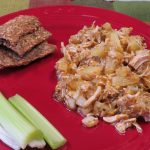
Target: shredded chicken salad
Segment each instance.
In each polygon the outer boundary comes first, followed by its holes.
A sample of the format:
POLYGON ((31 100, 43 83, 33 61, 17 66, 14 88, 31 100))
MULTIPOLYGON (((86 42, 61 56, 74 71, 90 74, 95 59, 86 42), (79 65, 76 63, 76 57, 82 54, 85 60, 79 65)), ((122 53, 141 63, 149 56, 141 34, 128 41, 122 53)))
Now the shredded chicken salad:
POLYGON ((112 124, 121 133, 125 133, 126 129, 130 127, 135 127, 141 134, 142 129, 138 123, 138 118, 143 117, 146 122, 150 122, 150 51, 146 49, 146 43, 144 43, 144 38, 138 35, 131 35, 132 28, 124 27, 118 29, 113 29, 110 23, 106 23, 101 26, 96 25, 94 23, 90 26, 84 26, 77 34, 70 36, 69 43, 65 46, 63 42, 61 44, 61 50, 64 56, 56 62, 55 68, 57 73, 58 81, 55 90, 55 98, 59 101, 64 103, 70 110, 74 110, 81 114, 84 117, 82 123, 87 127, 91 127, 95 126, 99 123, 99 119, 102 118, 106 122, 112 124))

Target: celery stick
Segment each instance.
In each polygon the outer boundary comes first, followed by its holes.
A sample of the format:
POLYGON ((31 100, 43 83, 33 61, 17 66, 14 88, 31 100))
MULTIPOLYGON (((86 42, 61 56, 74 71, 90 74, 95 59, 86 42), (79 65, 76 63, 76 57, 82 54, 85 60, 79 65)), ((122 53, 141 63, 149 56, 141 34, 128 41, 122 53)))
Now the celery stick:
POLYGON ((15 150, 19 150, 20 148, 19 144, 15 141, 13 140, 11 136, 9 136, 9 133, 8 135, 4 128, 0 125, 0 140, 1 140, 8 146, 15 150))
POLYGON ((2 94, 1 92, 0 95, 0 117, 1 137, 0 137, 3 142, 4 140, 4 143, 8 144, 8 141, 11 147, 11 145, 13 146, 10 141, 14 142, 14 146, 19 147, 23 149, 31 142, 35 140, 42 141, 43 139, 43 135, 40 130, 39 130, 36 128, 26 119, 14 108, 2 94))
POLYGON ((44 116, 30 104, 22 97, 20 95, 16 94, 16 95, 10 98, 9 99, 10 103, 19 111, 36 127, 41 130, 43 134, 45 139, 49 145, 50 145, 52 149, 56 149, 65 144, 66 142, 66 140, 56 128, 49 122, 48 121, 44 116))

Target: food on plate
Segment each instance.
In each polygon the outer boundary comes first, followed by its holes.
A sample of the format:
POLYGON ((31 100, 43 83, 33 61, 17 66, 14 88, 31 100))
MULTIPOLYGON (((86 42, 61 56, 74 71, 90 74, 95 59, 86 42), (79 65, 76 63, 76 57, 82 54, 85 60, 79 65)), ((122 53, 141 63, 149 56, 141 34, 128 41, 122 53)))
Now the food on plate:
POLYGON ((18 112, 8 101, 0 92, 0 140, 1 140, 10 147, 15 150, 24 149, 25 149, 28 144, 30 147, 43 148, 46 144, 43 138, 43 135, 41 131, 35 127, 18 112))
POLYGON ((46 118, 28 102, 22 97, 20 95, 16 94, 16 95, 9 98, 9 100, 8 100, 4 97, 2 93, 0 93, 0 140, 10 147, 15 150, 26 149, 27 145, 31 148, 36 148, 40 149, 45 147, 47 142, 52 149, 56 149, 62 146, 66 143, 66 139, 63 136, 46 118))
POLYGON ((62 41, 61 46, 61 50, 64 56, 57 61, 55 66, 58 79, 58 82, 56 86, 54 95, 57 100, 64 103, 70 110, 74 110, 81 114, 84 118, 81 123, 88 127, 92 127, 98 124, 99 118, 103 118, 104 121, 113 125, 121 133, 125 133, 126 129, 130 127, 135 127, 138 132, 142 132, 142 129, 138 123, 138 118, 143 117, 146 122, 150 122, 150 52, 147 48, 144 38, 139 35, 131 35, 133 28, 123 27, 119 29, 113 29, 110 23, 106 23, 101 26, 95 25, 94 23, 90 26, 85 26, 76 34, 71 36, 66 47, 62 41))
POLYGON ((39 29, 33 33, 25 35, 26 36, 22 37, 14 47, 12 45, 11 49, 15 51, 18 55, 22 56, 32 49, 33 47, 42 42, 48 39, 50 35, 50 33, 42 27, 39 27, 39 29))
POLYGON ((11 51, 5 47, 0 47, 0 70, 5 68, 19 66, 26 65, 30 63, 35 60, 42 58, 48 55, 49 54, 53 53, 56 47, 55 45, 51 44, 50 44, 45 41, 46 42, 44 42, 39 45, 38 45, 32 49, 32 51, 26 53, 23 58, 21 58, 16 54, 11 51))
POLYGON ((56 47, 55 45, 49 44, 46 41, 52 34, 42 27, 37 17, 33 16, 21 15, 11 20, 0 26, 0 54, 1 52, 0 61, 0 69, 24 65, 26 65, 35 60, 39 58, 46 56, 54 51, 56 47))
POLYGON ((21 15, 11 20, 0 26, 0 40, 6 47, 10 48, 16 52, 17 53, 19 54, 19 52, 14 49, 12 49, 14 47, 19 43, 20 39, 25 37, 27 35, 35 32, 36 31, 37 31, 41 24, 38 19, 34 16, 21 15))
POLYGON ((29 103, 22 97, 20 95, 16 94, 15 96, 9 98, 9 102, 28 120, 38 129, 43 133, 44 138, 49 145, 50 145, 52 149, 56 149, 62 146, 66 143, 66 139, 63 136, 48 120, 37 110, 29 103))

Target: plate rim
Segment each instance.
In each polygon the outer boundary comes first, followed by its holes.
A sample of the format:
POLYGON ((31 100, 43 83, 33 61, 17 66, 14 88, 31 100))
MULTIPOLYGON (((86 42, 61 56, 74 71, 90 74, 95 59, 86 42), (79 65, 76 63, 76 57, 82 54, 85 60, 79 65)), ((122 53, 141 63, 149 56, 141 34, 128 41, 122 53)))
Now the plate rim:
POLYGON ((150 29, 150 25, 147 24, 143 21, 128 15, 120 12, 114 11, 116 10, 111 10, 103 8, 91 6, 83 5, 45 5, 47 6, 42 6, 31 8, 29 8, 17 11, 1 16, 0 15, 0 19, 6 18, 7 17, 11 15, 14 15, 19 13, 23 13, 29 11, 34 11, 39 9, 43 9, 56 8, 75 8, 79 9, 79 8, 83 9, 81 8, 86 9, 92 9, 104 11, 110 13, 116 14, 117 16, 117 14, 133 20, 134 21, 138 22, 142 24, 146 27, 150 29))
MULTIPOLYGON (((110 12, 108 13, 113 13, 117 15, 117 14, 123 16, 124 16, 129 19, 129 18, 134 21, 136 25, 136 21, 137 22, 142 25, 142 23, 144 28, 144 26, 148 29, 150 29, 150 26, 143 22, 137 19, 124 14, 120 13, 114 11, 101 8, 92 7, 88 6, 74 5, 54 5, 56 6, 52 5, 54 6, 47 6, 32 8, 19 11, 8 14, 0 17, 0 19, 7 18, 9 16, 17 15, 21 13, 24 13, 30 11, 34 11, 40 9, 40 10, 43 9, 48 9, 53 7, 56 8, 78 8, 76 9, 82 8, 95 9, 101 11, 99 10, 110 12)), ((90 12, 86 12, 89 14, 90 14, 90 12)), ((150 35, 149 32, 148 34, 150 35)))

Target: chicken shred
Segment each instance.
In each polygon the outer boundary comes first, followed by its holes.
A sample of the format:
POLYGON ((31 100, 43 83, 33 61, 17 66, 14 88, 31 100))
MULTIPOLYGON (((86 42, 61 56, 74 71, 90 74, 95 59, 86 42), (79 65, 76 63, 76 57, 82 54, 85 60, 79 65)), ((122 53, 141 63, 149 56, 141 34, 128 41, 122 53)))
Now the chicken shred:
POLYGON ((131 33, 133 29, 132 27, 123 27, 119 29, 113 29, 110 23, 106 23, 101 26, 95 25, 95 21, 91 26, 85 26, 76 34, 71 36, 67 45, 62 42, 61 45, 61 50, 64 56, 56 62, 55 66, 58 79, 58 82, 55 89, 55 97, 57 100, 66 104, 67 108, 74 110, 81 114, 84 118, 81 123, 88 127, 92 127, 98 124, 99 118, 103 118, 104 121, 113 125, 121 133, 125 133, 128 127, 135 127, 140 134, 142 129, 138 123, 138 118, 143 117, 146 123, 150 121, 150 51, 148 51, 146 43, 144 43, 144 38, 138 35, 132 35, 131 33))

